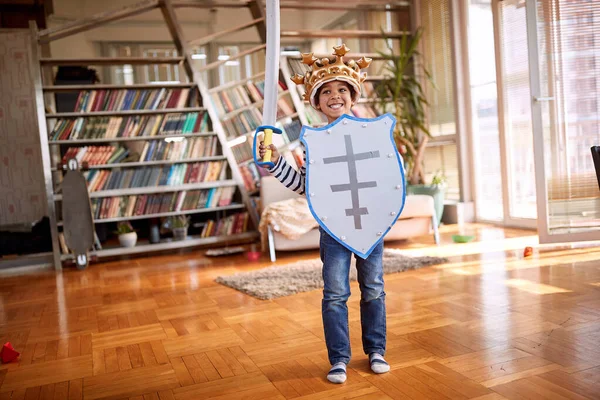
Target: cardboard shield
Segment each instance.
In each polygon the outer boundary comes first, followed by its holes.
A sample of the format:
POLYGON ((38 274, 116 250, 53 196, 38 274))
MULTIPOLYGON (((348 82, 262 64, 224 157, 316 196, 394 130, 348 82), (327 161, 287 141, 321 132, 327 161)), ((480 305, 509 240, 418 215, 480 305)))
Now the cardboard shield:
POLYGON ((344 246, 360 257, 367 258, 373 249, 384 237, 396 221, 404 207, 406 193, 404 167, 393 139, 393 131, 396 121, 392 115, 386 113, 376 118, 367 119, 344 115, 332 123, 321 128, 303 127, 300 139, 306 149, 306 195, 311 212, 322 228, 344 246))

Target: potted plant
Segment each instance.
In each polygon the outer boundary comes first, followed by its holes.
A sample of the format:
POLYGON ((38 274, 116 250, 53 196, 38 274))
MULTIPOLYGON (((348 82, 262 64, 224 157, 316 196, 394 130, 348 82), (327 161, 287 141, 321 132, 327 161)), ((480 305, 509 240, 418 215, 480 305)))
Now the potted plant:
POLYGON ((179 215, 178 216, 174 216, 170 218, 169 224, 171 229, 173 233, 174 240, 186 240, 189 223, 189 216, 179 215))
POLYGON ((137 233, 128 221, 123 222, 119 222, 117 225, 117 232, 120 244, 123 247, 135 247, 137 240, 137 233))
POLYGON ((431 184, 408 185, 408 192, 411 194, 418 194, 429 195, 434 198, 434 203, 438 225, 441 221, 443 213, 447 178, 439 171, 432 177, 431 184))
POLYGON ((378 51, 379 55, 386 61, 382 67, 384 77, 376 87, 379 110, 383 113, 390 112, 396 119, 396 125, 393 133, 395 142, 403 160, 406 173, 408 194, 424 194, 431 195, 434 199, 438 221, 441 220, 445 190, 445 186, 437 182, 427 185, 424 169, 424 157, 426 147, 431 135, 427 125, 427 109, 429 105, 426 91, 423 84, 428 83, 433 87, 433 81, 431 75, 422 62, 416 62, 420 54, 418 47, 423 32, 420 27, 410 38, 406 35, 400 40, 397 53, 390 40, 386 40, 387 52, 378 51))

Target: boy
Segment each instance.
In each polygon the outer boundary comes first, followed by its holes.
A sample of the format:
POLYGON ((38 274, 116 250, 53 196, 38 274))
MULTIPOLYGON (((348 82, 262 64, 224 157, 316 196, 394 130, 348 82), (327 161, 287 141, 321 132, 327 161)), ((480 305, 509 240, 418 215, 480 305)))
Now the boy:
MULTIPOLYGON (((322 305, 322 314, 325 338, 330 362, 332 366, 327 376, 328 380, 334 383, 343 383, 346 379, 346 365, 350 362, 351 353, 349 336, 347 299, 350 295, 349 272, 352 252, 343 246, 320 227, 320 256, 323 263, 323 275, 324 285, 322 305)), ((303 62, 321 72, 328 67, 327 73, 314 73, 310 71, 304 76, 296 75, 291 79, 297 84, 304 84, 306 88, 305 98, 316 109, 327 117, 328 123, 332 123, 345 114, 351 115, 351 108, 360 97, 361 84, 367 76, 363 72, 360 76, 360 68, 366 68, 372 60, 362 58, 357 62, 351 61, 340 64, 341 58, 350 50, 344 45, 334 47, 336 57, 333 61, 328 59, 317 60, 312 54, 303 54, 303 62)), ((372 372, 383 373, 390 371, 390 367, 384 358, 386 343, 386 317, 382 259, 383 249, 382 240, 365 260, 355 255, 361 298, 360 304, 363 351, 368 354, 372 372)), ((304 165, 299 173, 281 157, 275 146, 271 144, 271 161, 275 166, 268 171, 288 188, 302 195, 305 195, 306 169, 304 165)), ((261 141, 259 149, 261 160, 267 149, 261 141)))

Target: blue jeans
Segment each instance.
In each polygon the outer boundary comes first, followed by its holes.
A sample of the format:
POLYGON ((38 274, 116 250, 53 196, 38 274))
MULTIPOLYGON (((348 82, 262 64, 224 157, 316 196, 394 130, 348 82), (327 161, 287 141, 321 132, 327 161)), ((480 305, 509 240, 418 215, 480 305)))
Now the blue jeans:
MULTIPOLYGON (((350 363, 351 353, 349 334, 347 301, 350 295, 349 276, 351 257, 353 253, 340 244, 320 227, 320 256, 323 263, 323 275, 324 285, 322 305, 322 314, 325 338, 328 351, 329 360, 332 365, 338 362, 350 363)), ((363 259, 355 255, 357 270, 357 277, 361 293, 360 307, 363 349, 366 355, 375 352, 384 355, 386 346, 386 315, 382 257, 383 253, 383 240, 373 250, 367 259, 363 259)))

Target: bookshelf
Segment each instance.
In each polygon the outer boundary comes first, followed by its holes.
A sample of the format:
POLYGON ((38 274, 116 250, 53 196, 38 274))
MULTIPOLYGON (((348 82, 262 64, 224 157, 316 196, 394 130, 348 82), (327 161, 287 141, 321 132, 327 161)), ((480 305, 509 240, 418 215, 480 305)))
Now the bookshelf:
MULTIPOLYGON (((101 258, 202 246, 211 246, 254 241, 258 238, 258 216, 248 193, 234 153, 228 146, 228 137, 206 86, 192 68, 191 54, 184 39, 170 0, 166 0, 152 4, 141 3, 68 24, 63 28, 41 31, 31 22, 33 36, 32 49, 37 112, 53 247, 54 267, 60 271, 63 262, 73 258, 64 244, 62 233, 61 202, 68 194, 61 191, 64 162, 73 157, 88 167, 83 173, 87 182, 96 232, 103 232, 90 256, 101 258), (41 44, 95 27, 125 15, 131 16, 155 8, 161 10, 178 52, 178 57, 142 58, 56 59, 39 57, 41 44), (52 69, 57 66, 108 66, 121 64, 175 64, 184 66, 187 80, 179 83, 115 85, 109 83, 76 85, 52 85, 52 69), (168 233, 155 243, 150 243, 148 231, 151 221, 175 216, 191 217, 190 234, 186 240, 174 240, 168 233), (136 246, 130 248, 120 247, 113 233, 118 222, 131 222, 138 231, 139 238, 136 246), (56 112, 54 93, 76 92, 77 100, 73 108, 56 112)), ((229 110, 237 115, 245 111, 229 110)))

